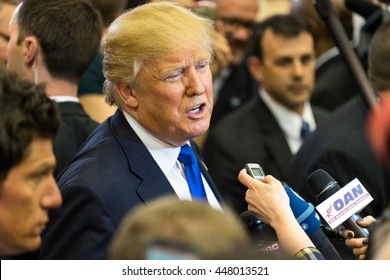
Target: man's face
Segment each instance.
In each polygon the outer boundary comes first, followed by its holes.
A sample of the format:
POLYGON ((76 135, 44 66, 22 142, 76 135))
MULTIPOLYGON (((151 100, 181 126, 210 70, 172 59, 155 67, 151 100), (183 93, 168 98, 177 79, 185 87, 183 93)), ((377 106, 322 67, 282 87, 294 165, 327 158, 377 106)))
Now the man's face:
POLYGON ((255 22, 258 10, 257 4, 257 0, 219 0, 217 3, 217 12, 219 20, 217 26, 218 30, 225 36, 229 43, 233 54, 235 63, 239 63, 243 57, 246 50, 247 50, 248 44, 252 36, 252 32, 251 27, 255 22))
POLYGON ((18 15, 18 11, 20 8, 20 4, 15 10, 13 15, 11 18, 9 28, 10 39, 7 48, 6 57, 7 55, 7 69, 12 72, 16 73, 19 77, 33 81, 33 73, 29 67, 27 67, 24 57, 28 50, 26 45, 24 41, 19 44, 18 42, 19 38, 19 34, 18 15))
POLYGON ((267 30, 264 35, 262 43, 263 55, 263 61, 258 62, 257 72, 259 81, 261 85, 270 95, 273 99, 290 109, 299 113, 303 109, 304 103, 310 99, 315 80, 315 59, 314 42, 312 36, 308 33, 302 33, 298 36, 294 38, 287 38, 276 35, 271 30, 267 30))
POLYGON ((176 146, 180 146, 190 139, 204 134, 208 129, 213 106, 212 91, 212 79, 209 65, 210 55, 206 50, 199 49, 191 51, 179 51, 145 64, 141 69, 131 90, 132 102, 132 107, 129 112, 142 126, 148 130, 155 136, 161 140, 176 146))
POLYGON ((5 67, 7 62, 6 57, 6 52, 7 46, 9 39, 9 32, 8 30, 11 17, 16 7, 17 6, 7 3, 0 3, 0 67, 5 67))
POLYGON ((52 141, 44 139, 35 139, 31 144, 26 158, 18 165, 11 169, 0 187, 0 255, 9 255, 18 254, 38 249, 41 244, 41 234, 45 227, 48 221, 48 209, 60 207, 62 199, 57 185, 53 176, 53 172, 55 164, 55 159, 52 148, 52 141))

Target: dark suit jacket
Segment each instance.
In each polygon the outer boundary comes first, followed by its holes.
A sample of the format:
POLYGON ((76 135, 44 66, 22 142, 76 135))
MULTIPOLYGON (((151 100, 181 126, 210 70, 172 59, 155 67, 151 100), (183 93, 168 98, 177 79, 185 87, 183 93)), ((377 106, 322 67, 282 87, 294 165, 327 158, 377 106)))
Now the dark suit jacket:
MULTIPOLYGON (((237 178, 240 170, 244 168, 245 164, 251 162, 260 164, 263 168, 266 174, 270 174, 282 181, 286 174, 288 163, 292 155, 283 132, 271 112, 262 100, 259 97, 256 101, 247 104, 227 116, 212 130, 206 140, 203 150, 204 159, 211 175, 226 203, 230 205, 237 213, 241 213, 247 210, 247 204, 244 198, 247 188, 240 183, 237 178)), ((313 112, 317 123, 319 123, 328 115, 323 109, 313 108, 313 112)))
MULTIPOLYGON (((375 217, 379 216, 386 206, 390 205, 390 175, 386 168, 378 161, 371 148, 365 133, 365 122, 367 113, 367 109, 361 97, 357 96, 335 111, 329 119, 324 123, 307 139, 298 152, 293 158, 289 166, 286 182, 306 200, 311 202, 315 205, 319 204, 307 183, 308 176, 317 169, 321 168, 328 172, 339 184, 342 187, 354 179, 357 178, 372 196, 374 200, 361 211, 361 216, 371 215, 375 217)), ((342 250, 345 252, 340 251, 341 257, 354 259, 351 253, 345 254, 346 250, 342 250)), ((339 248, 346 248, 343 241, 339 248)))
POLYGON ((56 177, 66 165, 77 153, 90 134, 92 133, 99 124, 90 118, 84 110, 80 103, 74 102, 58 102, 61 118, 59 133, 54 144, 54 153, 56 157, 57 163, 54 174, 56 177))
POLYGON ((316 70, 316 82, 311 101, 312 104, 332 111, 355 96, 359 94, 360 89, 354 77, 350 72, 345 63, 341 55, 336 55, 327 61, 316 70))
MULTIPOLYGON (((124 215, 134 207, 141 203, 145 204, 154 199, 162 196, 175 194, 174 190, 146 147, 129 125, 121 111, 117 110, 113 117, 109 118, 96 129, 87 141, 79 153, 57 179, 63 198, 63 204, 60 210, 50 211, 50 220, 47 228, 43 234, 43 242, 40 254, 40 259, 105 259, 107 255, 107 248, 112 237, 124 215)), ((201 164, 202 172, 220 202, 222 201, 210 177, 201 164)))
POLYGON ((246 58, 240 65, 233 66, 232 70, 230 74, 226 79, 220 89, 218 97, 214 105, 210 125, 211 128, 221 119, 227 114, 235 110, 244 104, 249 100, 253 98, 258 98, 258 83, 254 79, 250 73, 246 64, 246 58))

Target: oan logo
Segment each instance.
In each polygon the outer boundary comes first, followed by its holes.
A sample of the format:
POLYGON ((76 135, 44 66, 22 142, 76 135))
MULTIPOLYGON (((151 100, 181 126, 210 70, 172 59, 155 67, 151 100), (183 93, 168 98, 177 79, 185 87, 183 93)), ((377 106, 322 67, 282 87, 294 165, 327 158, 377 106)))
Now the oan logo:
POLYGON ((333 228, 337 227, 354 214, 358 212, 366 206, 366 205, 373 200, 371 196, 359 181, 358 179, 355 179, 349 183, 316 207, 318 211, 327 223, 333 228))
POLYGON ((352 207, 361 200, 358 199, 360 198, 364 198, 364 191, 362 185, 359 183, 357 186, 353 187, 351 191, 349 191, 343 195, 343 197, 337 199, 331 203, 327 209, 327 217, 330 218, 333 216, 332 211, 334 209, 338 212, 342 211, 346 207, 352 207))

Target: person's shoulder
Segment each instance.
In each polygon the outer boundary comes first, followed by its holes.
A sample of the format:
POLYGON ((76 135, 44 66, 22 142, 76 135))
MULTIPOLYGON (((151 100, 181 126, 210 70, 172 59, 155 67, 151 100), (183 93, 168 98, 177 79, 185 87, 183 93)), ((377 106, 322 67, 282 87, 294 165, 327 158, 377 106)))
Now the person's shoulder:
POLYGON ((88 116, 85 120, 84 123, 85 121, 85 127, 90 130, 90 132, 94 131, 100 124, 88 116))
POLYGON ((311 106, 314 116, 315 119, 317 124, 319 124, 326 120, 330 117, 331 113, 332 112, 324 108, 320 107, 316 105, 311 104, 311 106))
POLYGON ((362 118, 358 115, 365 116, 365 111, 363 102, 358 95, 336 109, 332 111, 328 111, 319 107, 315 105, 312 105, 314 115, 319 113, 325 117, 324 119, 318 127, 315 132, 320 131, 326 130, 331 131, 335 130, 341 127, 349 126, 349 122, 353 122, 360 121, 362 118))
POLYGON ((258 109, 259 104, 258 99, 253 99, 242 105, 242 106, 231 112, 226 114, 218 123, 217 122, 213 128, 213 129, 220 130, 224 128, 231 129, 234 127, 239 127, 245 122, 250 119, 256 118, 254 114, 258 109))

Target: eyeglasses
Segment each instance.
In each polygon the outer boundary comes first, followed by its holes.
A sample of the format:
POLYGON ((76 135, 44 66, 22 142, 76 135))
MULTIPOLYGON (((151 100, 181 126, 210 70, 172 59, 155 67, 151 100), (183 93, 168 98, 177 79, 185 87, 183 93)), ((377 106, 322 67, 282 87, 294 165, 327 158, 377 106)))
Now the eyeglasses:
POLYGON ((247 30, 251 30, 255 23, 254 21, 245 21, 240 19, 232 18, 226 18, 220 17, 218 20, 219 24, 223 26, 221 27, 228 27, 236 29, 238 28, 242 28, 247 30))

